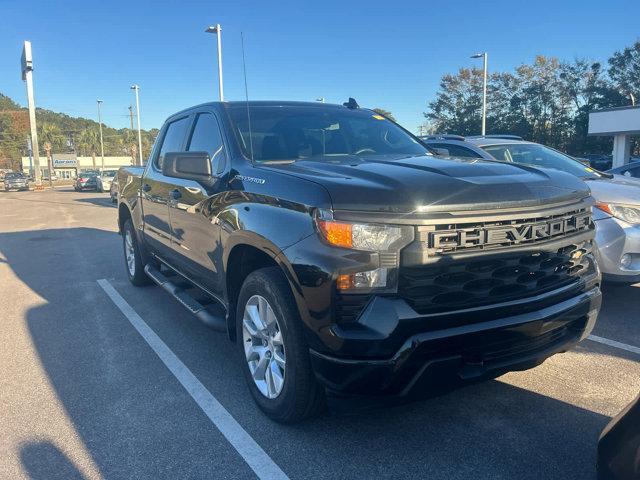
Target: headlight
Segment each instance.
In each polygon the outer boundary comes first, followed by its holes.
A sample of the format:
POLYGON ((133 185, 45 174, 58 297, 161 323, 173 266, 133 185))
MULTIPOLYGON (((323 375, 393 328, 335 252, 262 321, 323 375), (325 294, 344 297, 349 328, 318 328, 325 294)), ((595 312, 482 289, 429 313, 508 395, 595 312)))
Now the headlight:
POLYGON ((614 217, 631 224, 640 224, 640 206, 630 205, 614 204, 596 203, 596 207, 614 217))
POLYGON ((388 251, 396 243, 403 238, 403 231, 401 227, 383 225, 363 224, 335 221, 329 213, 325 212, 320 212, 316 219, 318 230, 321 235, 329 244, 340 247, 369 251, 388 251))

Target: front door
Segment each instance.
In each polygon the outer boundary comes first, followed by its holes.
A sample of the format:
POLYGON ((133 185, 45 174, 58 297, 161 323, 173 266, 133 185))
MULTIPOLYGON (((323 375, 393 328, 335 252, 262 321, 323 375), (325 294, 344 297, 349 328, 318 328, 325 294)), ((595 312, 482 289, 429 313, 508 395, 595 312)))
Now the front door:
POLYGON ((141 194, 144 219, 145 239, 151 247, 155 251, 161 256, 166 258, 171 256, 171 229, 169 219, 168 203, 174 186, 174 179, 162 175, 162 164, 166 152, 181 151, 183 148, 190 117, 186 116, 169 122, 162 131, 162 143, 159 149, 155 149, 154 153, 142 179, 141 194))
POLYGON ((173 179, 175 190, 169 203, 169 213, 174 244, 173 248, 179 268, 214 294, 221 296, 221 281, 215 267, 221 263, 217 259, 221 255, 220 236, 219 228, 215 220, 210 218, 208 205, 221 193, 227 190, 228 181, 225 150, 218 121, 212 112, 202 111, 196 114, 186 147, 187 151, 207 152, 211 157, 214 182, 208 185, 201 184, 193 180, 173 179))

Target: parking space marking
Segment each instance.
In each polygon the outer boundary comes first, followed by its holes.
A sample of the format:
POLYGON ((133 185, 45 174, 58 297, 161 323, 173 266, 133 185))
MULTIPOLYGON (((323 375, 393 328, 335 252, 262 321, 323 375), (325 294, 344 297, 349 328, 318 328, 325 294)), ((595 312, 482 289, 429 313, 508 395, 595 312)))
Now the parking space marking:
POLYGON ((288 479, 288 477, 233 417, 204 386, 187 367, 170 349, 123 298, 105 278, 96 281, 118 308, 190 395, 211 421, 235 449, 254 472, 261 479, 288 479))
POLYGON ((589 335, 587 338, 592 341, 597 342, 616 348, 631 352, 640 355, 640 348, 613 340, 612 340, 594 335, 589 335))

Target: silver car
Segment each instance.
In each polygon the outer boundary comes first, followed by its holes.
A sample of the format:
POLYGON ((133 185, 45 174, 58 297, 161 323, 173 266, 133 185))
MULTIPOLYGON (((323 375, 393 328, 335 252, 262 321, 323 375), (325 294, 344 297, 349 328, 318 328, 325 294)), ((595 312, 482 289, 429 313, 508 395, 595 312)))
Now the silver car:
POLYGON ((452 157, 479 158, 519 163, 539 168, 549 168, 564 171, 583 178, 590 188, 597 203, 593 210, 593 216, 596 226, 597 255, 604 279, 608 281, 630 283, 640 282, 640 180, 620 175, 599 172, 558 151, 536 143, 523 141, 510 136, 463 137, 444 135, 423 138, 423 142, 440 153, 449 153, 452 157))
POLYGON ((111 184, 117 173, 117 170, 103 170, 97 177, 97 190, 100 192, 109 192, 111 189, 111 184))

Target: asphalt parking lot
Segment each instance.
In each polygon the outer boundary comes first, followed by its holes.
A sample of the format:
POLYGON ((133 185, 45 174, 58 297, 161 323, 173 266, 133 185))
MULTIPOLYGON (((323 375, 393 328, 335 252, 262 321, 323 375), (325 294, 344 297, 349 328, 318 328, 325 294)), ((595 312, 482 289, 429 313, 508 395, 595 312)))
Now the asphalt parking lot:
POLYGON ((159 288, 133 288, 126 279, 114 208, 107 195, 90 192, 77 193, 67 186, 54 191, 0 193, 0 317, 3 323, 0 356, 0 478, 282 478, 575 479, 593 479, 597 438, 605 423, 640 392, 640 286, 605 286, 603 309, 594 333, 600 341, 586 340, 575 350, 553 357, 533 370, 510 374, 432 399, 394 407, 361 403, 335 405, 325 416, 292 427, 269 422, 258 410, 244 384, 234 346, 221 334, 208 329, 159 288))

